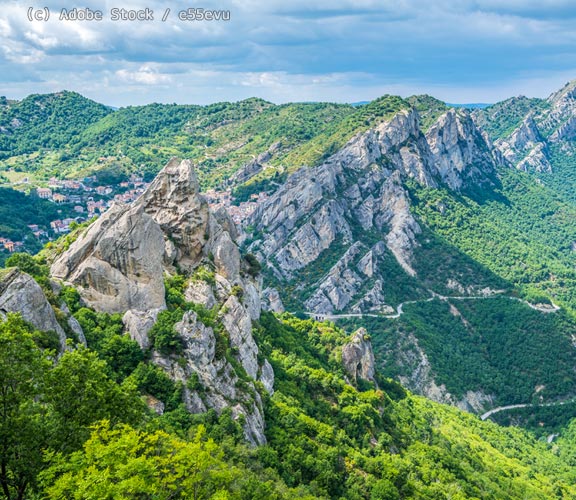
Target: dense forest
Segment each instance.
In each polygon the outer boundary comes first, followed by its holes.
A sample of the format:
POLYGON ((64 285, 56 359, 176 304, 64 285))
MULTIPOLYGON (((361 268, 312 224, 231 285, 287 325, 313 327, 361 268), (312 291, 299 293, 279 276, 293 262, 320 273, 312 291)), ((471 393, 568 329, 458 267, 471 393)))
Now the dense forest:
MULTIPOLYGON (((572 464, 576 447, 572 424, 552 446, 534 439, 525 431, 505 428, 410 394, 395 382, 377 375, 378 386, 361 380, 355 385, 344 376, 340 351, 349 334, 331 324, 263 313, 253 330, 263 354, 271 361, 276 377, 274 395, 260 392, 265 404, 267 445, 256 448, 246 446, 240 425, 228 412, 192 415, 183 408, 182 387, 149 361, 149 354, 123 334, 119 317, 95 312, 83 306, 75 289, 65 287, 51 299, 56 304, 65 303, 84 330, 89 347, 82 347, 70 332, 69 349, 61 356, 55 357, 56 340, 52 334, 38 332, 16 315, 9 314, 0 324, 1 471, 0 484, 6 498, 149 498, 240 499, 325 498, 360 499, 439 498, 571 498, 576 494, 572 464), (145 399, 152 397, 165 403, 165 413, 158 415, 146 407, 145 399)), ((179 311, 199 305, 184 302, 181 293, 183 277, 176 277, 166 285, 168 308, 164 322, 160 320, 154 335, 155 348, 178 352, 178 341, 172 328, 179 311)), ((41 260, 18 255, 8 262, 33 274, 45 288, 47 268, 41 260)), ((217 328, 213 312, 197 310, 205 322, 217 328)), ((229 348, 224 337, 223 356, 229 348)))
MULTIPOLYGON (((50 284, 47 258, 68 248, 86 227, 48 244, 38 256, 0 252, 0 282, 14 266, 33 276, 49 300, 68 339, 67 349, 60 353, 56 332, 39 332, 19 316, 0 310, 0 492, 9 500, 112 498, 275 499, 308 498, 361 499, 576 498, 575 350, 576 326, 576 216, 572 152, 550 145, 552 172, 522 172, 501 164, 488 187, 455 190, 403 180, 411 212, 420 226, 413 250, 414 275, 408 275, 390 249, 384 249, 378 261, 391 314, 373 314, 322 322, 309 319, 304 304, 348 248, 349 241, 340 236, 312 262, 284 279, 248 254, 252 278, 262 269, 263 285, 279 289, 288 313, 265 312, 251 326, 262 359, 268 359, 276 376, 272 395, 257 381, 254 388, 264 405, 267 445, 252 448, 245 441, 242 418, 234 418, 231 409, 192 414, 185 409, 185 389, 203 390, 196 378, 177 383, 153 361, 154 353, 181 359, 184 346, 175 327, 190 310, 215 334, 217 357, 227 360, 239 375, 238 385, 245 389, 252 381, 240 364, 220 319, 221 305, 208 308, 185 299, 185 286, 192 278, 217 286, 212 267, 199 267, 191 277, 178 270, 164 281, 167 309, 160 312, 149 334, 150 348, 143 349, 126 334, 121 315, 100 313, 86 306, 75 288, 50 284), (425 372, 457 402, 472 390, 487 397, 487 406, 568 402, 562 406, 535 406, 494 414, 492 422, 412 394, 397 382, 425 372), (343 367, 342 350, 358 327, 365 327, 374 350, 377 371, 375 383, 352 377, 343 367), (86 347, 65 319, 70 314, 82 329, 86 347), (462 299, 483 289, 490 291, 485 298, 462 299), (558 305, 550 315, 536 307, 558 305), (393 314, 404 303, 402 314, 393 314)), ((123 182, 130 172, 140 172, 148 181, 172 155, 191 158, 203 187, 231 188, 237 205, 260 191, 274 192, 295 170, 320 164, 352 138, 411 106, 419 112, 424 133, 448 107, 430 96, 385 96, 362 106, 327 103, 274 104, 258 99, 204 106, 154 104, 113 110, 69 91, 15 101, 0 98, 0 183, 11 184, 23 174, 42 186, 50 177, 77 178, 94 173, 102 184, 123 182)), ((36 223, 43 228, 62 215, 62 207, 9 188, 0 188, 0 236, 25 241, 31 253, 41 249, 27 225, 36 223)), ((550 103, 539 99, 516 98, 487 108, 475 118, 495 140, 506 136, 520 124, 528 112, 546 113, 550 103)), ((385 233, 364 229, 347 213, 351 237, 369 247, 385 239, 385 233)), ((260 236, 248 229, 242 252, 260 236)), ((370 277, 355 294, 366 294, 375 284, 370 277)), ((242 301, 242 287, 236 286, 230 292, 242 301)))

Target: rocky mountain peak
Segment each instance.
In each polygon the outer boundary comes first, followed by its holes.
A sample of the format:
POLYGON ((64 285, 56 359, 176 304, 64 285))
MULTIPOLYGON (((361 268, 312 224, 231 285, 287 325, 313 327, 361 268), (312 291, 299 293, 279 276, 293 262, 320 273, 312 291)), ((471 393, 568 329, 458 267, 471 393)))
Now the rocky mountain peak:
POLYGON ((467 110, 460 110, 450 109, 439 117, 426 133, 426 138, 433 156, 432 162, 443 183, 453 190, 460 191, 465 185, 490 182, 495 173, 495 167, 499 159, 494 155, 492 146, 488 138, 476 125, 467 110))
POLYGON ((187 160, 180 161, 175 158, 170 160, 157 176, 145 192, 135 203, 135 207, 141 207, 146 214, 150 215, 164 233, 166 244, 166 263, 177 262, 180 267, 190 270, 194 268, 202 254, 208 230, 209 212, 207 202, 199 193, 199 187, 197 178, 191 162, 187 160))
POLYGON ((568 82, 559 90, 551 94, 547 99, 548 102, 552 104, 556 108, 562 108, 569 104, 573 105, 576 100, 576 79, 568 82))
POLYGON ((488 139, 475 124, 467 111, 448 110, 443 112, 424 135, 420 128, 418 112, 413 108, 400 111, 388 120, 365 132, 357 134, 340 150, 320 165, 311 168, 303 167, 288 178, 286 182, 255 211, 250 222, 262 236, 251 244, 250 251, 257 255, 279 282, 290 282, 307 269, 313 269, 320 258, 325 267, 311 288, 311 293, 304 296, 303 309, 316 314, 330 314, 346 310, 358 312, 390 309, 386 298, 386 282, 389 278, 381 270, 391 256, 408 278, 416 276, 413 256, 421 229, 412 212, 406 181, 411 178, 422 186, 433 187, 445 185, 458 192, 472 184, 490 184, 496 175, 496 166, 501 160, 488 139))
POLYGON ((124 312, 128 310, 148 311, 165 308, 163 278, 165 271, 172 272, 176 266, 184 270, 191 271, 211 252, 235 260, 229 263, 230 268, 239 269, 239 254, 229 234, 210 212, 206 200, 200 195, 196 175, 190 161, 171 159, 141 197, 129 205, 114 205, 53 262, 51 269, 52 275, 79 287, 80 292, 85 301, 96 309, 108 312, 124 312))
POLYGON ((502 153, 505 159, 522 171, 535 170, 539 172, 546 171, 551 171, 551 166, 548 159, 547 145, 536 123, 533 113, 529 113, 524 119, 519 127, 507 138, 496 141, 496 145, 502 153))
POLYGON ((258 359, 258 348, 252 336, 252 321, 259 318, 261 308, 258 283, 242 272, 242 259, 235 241, 236 231, 233 223, 224 212, 213 213, 199 190, 197 179, 191 161, 171 159, 142 196, 129 205, 115 205, 86 230, 50 267, 54 277, 76 286, 85 303, 99 311, 110 313, 124 313, 123 319, 127 333, 144 349, 152 349, 152 360, 174 379, 184 382, 192 377, 199 379, 206 391, 185 390, 185 404, 191 412, 200 412, 212 407, 219 412, 235 401, 232 412, 235 417, 244 416, 246 439, 255 444, 265 443, 262 403, 253 382, 249 382, 247 392, 236 389, 242 376, 261 381, 269 392, 273 391, 274 372, 269 364, 258 359), (183 343, 185 364, 180 356, 155 351, 148 335, 161 311, 166 308, 164 277, 183 272, 186 279, 185 299, 210 309, 219 307, 217 321, 227 333, 231 349, 245 374, 240 373, 220 352, 215 352, 216 334, 213 328, 203 324, 194 312, 188 310, 174 328, 183 343), (198 277, 193 274, 202 265, 206 271, 198 277))
POLYGON ((61 351, 65 349, 66 337, 65 332, 57 320, 55 314, 42 289, 32 277, 16 268, 10 270, 0 278, 0 320, 8 313, 19 313, 25 321, 29 323, 35 328, 41 331, 52 331, 56 332, 59 338, 61 351))

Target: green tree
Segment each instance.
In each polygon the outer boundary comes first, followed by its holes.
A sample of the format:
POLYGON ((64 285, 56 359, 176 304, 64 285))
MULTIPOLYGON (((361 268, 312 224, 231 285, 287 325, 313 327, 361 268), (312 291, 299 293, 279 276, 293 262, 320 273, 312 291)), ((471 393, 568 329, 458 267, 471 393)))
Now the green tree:
POLYGON ((113 423, 136 423, 143 417, 143 405, 134 388, 127 384, 122 387, 109 378, 106 363, 96 353, 80 346, 78 350, 66 352, 55 367, 47 374, 46 400, 54 411, 57 441, 54 446, 64 451, 72 451, 80 448, 89 435, 91 425, 102 419, 108 419, 113 423))
POLYGON ((113 429, 107 420, 96 426, 92 435, 81 450, 68 457, 61 455, 53 455, 54 464, 42 474, 42 483, 48 497, 64 499, 84 499, 88 498, 109 499, 189 499, 194 500, 231 498, 229 492, 239 478, 239 471, 225 462, 221 451, 214 441, 205 438, 204 426, 199 427, 191 442, 181 440, 162 431, 151 433, 142 432, 125 425, 113 429))
POLYGON ((45 445, 47 434, 43 408, 38 399, 42 392, 44 376, 50 364, 35 343, 30 329, 18 315, 9 314, 6 320, 0 323, 0 484, 4 497, 9 500, 23 499, 28 488, 35 483, 36 475, 42 466, 42 457, 39 451, 45 445))

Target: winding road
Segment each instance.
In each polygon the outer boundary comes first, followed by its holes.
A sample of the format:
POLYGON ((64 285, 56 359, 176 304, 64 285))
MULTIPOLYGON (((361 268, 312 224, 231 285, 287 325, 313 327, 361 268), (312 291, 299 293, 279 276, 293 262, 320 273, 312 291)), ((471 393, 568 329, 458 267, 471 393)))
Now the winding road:
POLYGON ((553 313, 558 311, 560 307, 553 303, 550 305, 533 304, 523 299, 516 297, 501 295, 506 291, 502 290, 491 291, 491 293, 478 296, 444 296, 430 290, 431 297, 425 299, 406 301, 399 304, 396 309, 396 313, 390 314, 364 313, 325 314, 316 313, 308 311, 305 314, 319 321, 328 320, 335 320, 344 318, 365 317, 371 317, 393 319, 399 318, 404 313, 403 306, 410 304, 429 302, 437 298, 444 301, 451 300, 484 300, 493 298, 499 296, 526 304, 529 307, 543 313, 553 313))
MULTIPOLYGON (((319 321, 328 320, 335 320, 343 318, 366 317, 372 317, 392 319, 397 319, 404 313, 403 306, 410 304, 429 302, 435 299, 446 301, 451 300, 485 300, 500 296, 505 298, 523 303, 529 307, 542 313, 555 313, 561 308, 553 303, 551 305, 541 304, 533 304, 521 298, 509 296, 503 296, 504 290, 496 290, 489 293, 478 296, 444 296, 430 290, 431 296, 425 299, 406 301, 399 304, 396 309, 396 313, 392 314, 360 313, 332 314, 320 314, 311 312, 304 313, 319 321)), ((576 402, 576 397, 571 399, 550 403, 535 404, 531 403, 507 405, 494 408, 484 413, 480 417, 483 421, 495 414, 504 411, 521 408, 536 407, 546 407, 559 406, 574 402, 576 402)))
POLYGON ((502 406, 494 408, 481 415, 480 417, 483 421, 487 419, 493 415, 500 412, 518 408, 541 407, 547 407, 560 406, 576 402, 576 398, 571 398, 571 399, 555 402, 549 403, 531 404, 533 403, 519 404, 502 406))

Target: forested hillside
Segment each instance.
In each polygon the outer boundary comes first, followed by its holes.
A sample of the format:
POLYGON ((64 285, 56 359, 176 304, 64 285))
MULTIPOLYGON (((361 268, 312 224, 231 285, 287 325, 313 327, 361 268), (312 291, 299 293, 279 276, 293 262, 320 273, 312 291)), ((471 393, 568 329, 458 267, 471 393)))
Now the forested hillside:
POLYGON ((13 190, 46 185, 50 177, 75 179, 97 174, 81 188, 94 203, 93 190, 123 184, 122 191, 108 193, 110 209, 46 246, 37 256, 0 254, 7 268, 0 270, 0 344, 0 487, 7 499, 42 498, 314 498, 359 499, 576 498, 574 471, 576 384, 576 212, 575 197, 576 84, 570 84, 546 99, 513 98, 480 110, 455 109, 430 96, 384 96, 367 104, 297 103, 278 105, 258 99, 204 106, 154 104, 113 110, 70 92, 0 101, 0 174, 9 188, 0 188, 0 232, 17 239, 31 238, 29 224, 45 225, 63 214, 64 206, 13 190), (498 410, 484 422, 478 417, 492 409, 498 410))

